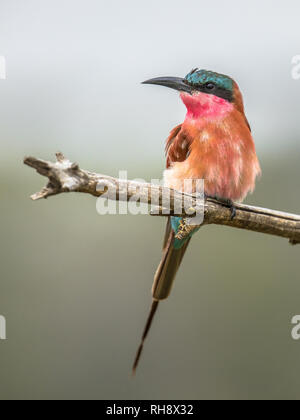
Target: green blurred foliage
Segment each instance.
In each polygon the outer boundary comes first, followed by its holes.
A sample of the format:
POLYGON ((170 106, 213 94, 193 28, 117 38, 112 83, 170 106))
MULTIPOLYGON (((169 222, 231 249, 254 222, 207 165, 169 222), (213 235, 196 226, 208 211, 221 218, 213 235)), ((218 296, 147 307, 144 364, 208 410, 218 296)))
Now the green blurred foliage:
MULTIPOLYGON (((205 399, 298 399, 300 386, 299 343, 291 339, 291 317, 300 313, 299 248, 290 246, 285 239, 217 226, 204 227, 194 238, 178 275, 172 295, 159 309, 136 378, 131 378, 130 369, 150 303, 150 290, 154 272, 159 261, 165 220, 148 216, 98 216, 94 198, 86 195, 66 194, 38 202, 29 201, 29 195, 42 187, 44 180, 30 169, 21 165, 21 156, 15 155, 3 160, 0 171, 1 215, 1 277, 0 314, 6 315, 8 340, 0 342, 0 399, 7 399, 205 399)), ((300 213, 299 182, 299 149, 295 148, 283 156, 261 156, 263 175, 254 194, 246 202, 267 207, 300 213)), ((128 162, 129 177, 160 178, 162 168, 152 161, 145 167, 128 162)), ((87 169, 104 171, 100 156, 97 168, 85 159, 84 165, 87 169)), ((116 168, 104 162, 106 173, 116 174, 116 168)), ((80 156, 70 156, 81 163, 80 156)))

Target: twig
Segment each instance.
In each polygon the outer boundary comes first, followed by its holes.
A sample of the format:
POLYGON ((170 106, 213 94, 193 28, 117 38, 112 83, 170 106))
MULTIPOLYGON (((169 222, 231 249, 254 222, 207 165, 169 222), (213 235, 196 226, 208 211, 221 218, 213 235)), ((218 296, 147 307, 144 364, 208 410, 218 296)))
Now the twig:
MULTIPOLYGON (((199 200, 195 195, 191 195, 157 185, 119 179, 80 169, 78 164, 73 163, 64 157, 61 153, 56 153, 56 162, 46 161, 32 157, 25 158, 24 163, 33 168, 40 174, 50 179, 47 186, 37 193, 30 197, 34 200, 45 198, 62 193, 71 192, 87 193, 100 198, 105 192, 107 198, 120 201, 128 201, 135 197, 138 190, 139 202, 149 204, 157 203, 157 210, 154 215, 164 216, 168 215, 187 216, 191 217, 195 214, 199 204, 199 200), (180 213, 176 212, 177 208, 181 208, 180 213), (184 201, 185 207, 181 206, 184 201)), ((231 211, 229 207, 215 199, 207 198, 204 205, 204 225, 211 224, 224 225, 277 236, 289 239, 291 244, 300 244, 300 216, 282 212, 236 203, 237 214, 235 218, 231 221, 231 211)))

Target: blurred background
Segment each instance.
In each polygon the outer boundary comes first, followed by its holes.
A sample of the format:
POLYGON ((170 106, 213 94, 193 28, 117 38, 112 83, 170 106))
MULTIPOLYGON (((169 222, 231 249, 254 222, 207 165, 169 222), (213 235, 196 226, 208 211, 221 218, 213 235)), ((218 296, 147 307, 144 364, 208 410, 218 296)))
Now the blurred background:
POLYGON ((247 115, 252 127, 263 172, 254 195, 246 199, 248 203, 295 213, 300 213, 299 110, 300 81, 292 78, 292 57, 300 54, 299 1, 198 1, 76 0, 0 0, 0 55, 6 58, 6 80, 0 80, 0 191, 1 197, 0 312, 7 320, 7 341, 0 341, 0 399, 298 399, 300 387, 300 343, 291 339, 291 318, 300 313, 299 248, 290 246, 284 239, 217 226, 204 227, 193 240, 177 279, 170 299, 163 303, 155 320, 136 379, 131 378, 130 369, 150 304, 150 291, 154 272, 160 259, 165 220, 143 216, 98 216, 94 197, 79 194, 65 195, 34 203, 28 197, 44 185, 45 180, 21 163, 25 154, 52 160, 58 150, 84 168, 116 176, 119 170, 127 170, 129 178, 160 179, 164 166, 164 141, 171 129, 184 119, 185 109, 175 92, 157 87, 141 86, 140 82, 148 78, 165 75, 184 76, 195 66, 231 75, 240 85, 244 96, 247 115))

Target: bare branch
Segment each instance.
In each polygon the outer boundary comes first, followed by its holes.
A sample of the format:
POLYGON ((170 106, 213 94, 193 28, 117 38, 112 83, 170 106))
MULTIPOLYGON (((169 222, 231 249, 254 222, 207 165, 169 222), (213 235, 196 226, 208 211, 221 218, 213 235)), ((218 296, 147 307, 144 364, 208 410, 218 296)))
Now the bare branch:
MULTIPOLYGON (((37 193, 30 197, 35 200, 67 192, 79 192, 91 194, 96 197, 100 197, 105 193, 108 198, 121 201, 128 201, 139 193, 139 202, 149 204, 158 203, 158 215, 192 216, 191 209, 195 212, 198 205, 197 197, 164 187, 147 183, 139 183, 132 181, 118 179, 80 169, 78 164, 73 163, 64 157, 61 153, 57 153, 55 163, 31 157, 24 158, 24 163, 33 168, 40 174, 49 179, 47 186, 37 193), (168 212, 164 205, 167 201, 169 205, 168 212), (182 208, 181 213, 175 213, 177 208, 182 208), (110 190, 115 191, 110 197, 110 190), (183 209, 190 208, 189 212, 183 209), (185 207, 181 206, 184 201, 185 207)), ((292 214, 236 203, 237 213, 235 218, 231 221, 231 212, 228 206, 216 200, 208 198, 205 202, 204 211, 204 224, 219 224, 277 236, 289 239, 292 244, 300 244, 300 216, 292 214)))

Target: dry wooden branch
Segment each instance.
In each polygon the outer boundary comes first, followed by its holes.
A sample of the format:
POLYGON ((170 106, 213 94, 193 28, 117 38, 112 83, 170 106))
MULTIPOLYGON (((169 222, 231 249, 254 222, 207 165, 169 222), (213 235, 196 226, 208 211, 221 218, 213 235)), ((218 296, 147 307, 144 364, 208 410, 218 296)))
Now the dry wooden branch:
MULTIPOLYGON (((91 194, 96 197, 100 197, 105 193, 108 198, 121 201, 129 201, 139 193, 139 202, 150 204, 157 203, 158 215, 193 216, 199 203, 199 199, 194 195, 187 194, 164 187, 147 183, 140 183, 115 178, 80 169, 79 165, 68 160, 59 152, 55 163, 31 157, 24 158, 25 164, 37 170, 38 173, 49 178, 47 186, 37 193, 31 196, 33 201, 66 192, 79 192, 91 194), (176 212, 177 208, 182 208, 180 213, 176 212), (169 203, 168 210, 163 204, 169 203)), ((211 224, 224 225, 273 235, 286 238, 293 244, 300 244, 300 216, 292 214, 236 203, 237 212, 235 218, 231 221, 231 212, 228 206, 214 199, 206 198, 204 206, 204 225, 211 224)))

